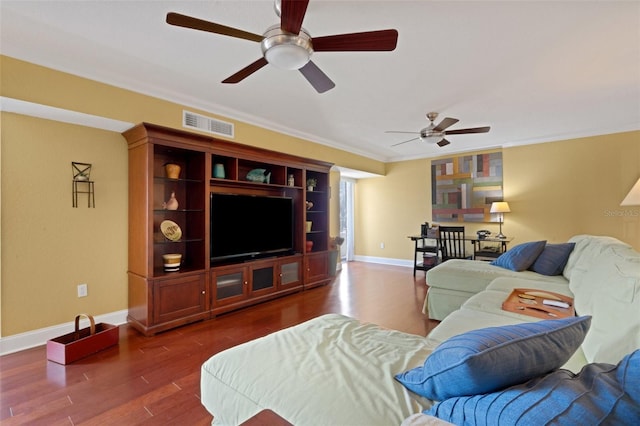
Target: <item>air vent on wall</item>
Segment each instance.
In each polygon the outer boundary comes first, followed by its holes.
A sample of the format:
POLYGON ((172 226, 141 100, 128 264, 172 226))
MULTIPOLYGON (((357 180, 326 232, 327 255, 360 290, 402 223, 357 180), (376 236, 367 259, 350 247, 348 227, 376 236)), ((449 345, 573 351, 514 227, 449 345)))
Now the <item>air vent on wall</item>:
POLYGON ((218 135, 234 138, 234 124, 215 119, 191 112, 187 111, 183 111, 183 127, 202 131, 218 135))

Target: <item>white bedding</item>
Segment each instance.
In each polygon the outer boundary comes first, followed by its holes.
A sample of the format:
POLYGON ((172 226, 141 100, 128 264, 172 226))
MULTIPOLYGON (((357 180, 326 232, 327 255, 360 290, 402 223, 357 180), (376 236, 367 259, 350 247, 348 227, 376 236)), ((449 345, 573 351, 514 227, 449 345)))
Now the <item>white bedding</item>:
POLYGON ((433 349, 424 337, 381 328, 371 324, 363 324, 352 318, 335 314, 328 314, 229 349, 213 356, 203 364, 201 372, 201 396, 203 405, 214 417, 213 424, 237 425, 264 409, 271 409, 295 426, 314 425, 350 426, 363 425, 400 425, 404 419, 430 407, 432 402, 410 392, 394 379, 395 374, 422 364, 433 349))

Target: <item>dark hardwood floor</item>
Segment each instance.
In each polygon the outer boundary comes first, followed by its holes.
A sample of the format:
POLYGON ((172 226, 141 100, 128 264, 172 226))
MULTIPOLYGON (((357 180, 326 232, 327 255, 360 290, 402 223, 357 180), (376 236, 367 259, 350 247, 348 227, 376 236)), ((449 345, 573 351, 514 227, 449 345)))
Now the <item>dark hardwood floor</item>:
POLYGON ((199 402, 200 365, 215 353, 244 342, 299 323, 326 313, 339 313, 388 328, 425 336, 438 322, 428 320, 421 312, 426 290, 424 274, 419 272, 414 279, 410 268, 351 262, 345 265, 333 283, 220 316, 214 319, 186 326, 146 338, 127 325, 121 326, 119 345, 66 366, 47 361, 44 346, 0 357, 0 421, 3 425, 26 424, 59 425, 166 425, 170 424, 189 425, 211 424, 212 417, 199 402))

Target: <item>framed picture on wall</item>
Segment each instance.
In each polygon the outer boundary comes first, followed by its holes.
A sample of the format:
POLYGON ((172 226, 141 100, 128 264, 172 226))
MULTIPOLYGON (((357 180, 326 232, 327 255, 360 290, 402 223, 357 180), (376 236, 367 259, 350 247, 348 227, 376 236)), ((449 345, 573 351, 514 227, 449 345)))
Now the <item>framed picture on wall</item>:
POLYGON ((498 216, 489 212, 492 201, 503 201, 503 169, 502 152, 496 152, 483 154, 459 156, 431 161, 432 222, 498 222, 498 216))

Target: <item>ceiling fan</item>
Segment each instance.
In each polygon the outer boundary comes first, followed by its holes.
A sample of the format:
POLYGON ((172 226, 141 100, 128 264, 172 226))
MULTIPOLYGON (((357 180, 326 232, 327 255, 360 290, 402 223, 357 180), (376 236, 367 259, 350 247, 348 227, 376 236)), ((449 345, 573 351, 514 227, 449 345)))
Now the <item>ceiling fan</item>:
POLYGON ((439 124, 435 125, 434 121, 438 118, 438 112, 430 112, 426 114, 431 123, 430 125, 417 132, 393 131, 386 131, 385 133, 417 134, 420 136, 401 142, 397 143, 391 146, 395 146, 419 139, 425 142, 434 143, 441 147, 448 145, 450 142, 444 137, 447 135, 454 135, 476 133, 485 133, 489 132, 490 126, 445 131, 445 130, 460 120, 448 117, 443 119, 439 124))
POLYGON ((259 42, 262 49, 262 57, 221 82, 224 83, 238 83, 269 63, 279 68, 291 70, 298 69, 318 93, 323 93, 335 87, 335 83, 314 64, 310 59, 314 52, 356 51, 392 51, 396 48, 398 34, 397 30, 392 29, 335 35, 312 38, 302 26, 309 0, 275 0, 276 14, 281 18, 281 22, 268 28, 264 34, 260 35, 173 12, 167 14, 166 20, 167 24, 259 42))

